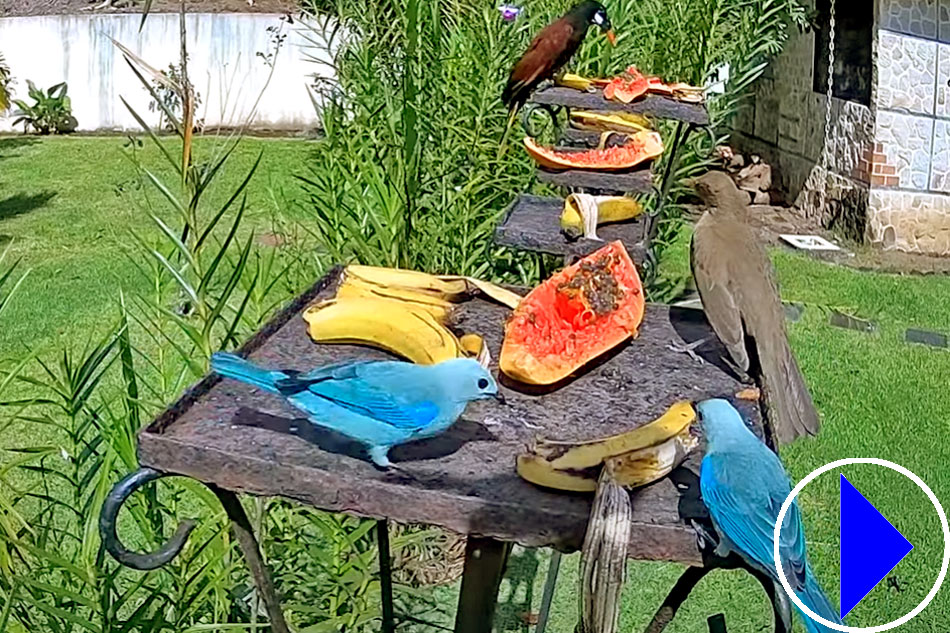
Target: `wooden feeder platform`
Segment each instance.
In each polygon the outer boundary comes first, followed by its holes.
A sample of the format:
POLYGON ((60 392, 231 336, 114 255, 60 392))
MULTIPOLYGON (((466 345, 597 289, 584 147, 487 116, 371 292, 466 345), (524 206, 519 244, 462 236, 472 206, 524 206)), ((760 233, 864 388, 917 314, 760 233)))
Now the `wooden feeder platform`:
MULTIPOLYGON (((269 610, 274 630, 283 633, 286 625, 251 529, 234 493, 285 497, 324 510, 380 519, 381 564, 388 580, 388 545, 385 520, 435 525, 469 536, 456 632, 487 632, 507 549, 513 543, 534 547, 549 546, 565 552, 581 548, 593 496, 545 490, 520 479, 515 470, 515 458, 536 435, 567 440, 595 438, 623 431, 657 418, 676 401, 723 397, 732 399, 761 436, 761 423, 756 405, 732 398, 743 386, 721 363, 722 351, 714 337, 697 351, 708 360, 702 364, 668 348, 669 343, 688 343, 713 334, 701 311, 650 304, 639 337, 598 360, 555 389, 528 388, 498 376, 506 404, 483 400, 470 404, 459 422, 442 436, 394 448, 389 454, 397 469, 382 472, 369 461, 359 445, 315 427, 276 396, 213 374, 202 379, 139 434, 139 454, 142 470, 121 481, 103 508, 102 528, 107 549, 120 561, 140 569, 153 569, 175 558, 191 527, 184 525, 161 553, 139 555, 125 550, 115 537, 115 518, 123 501, 144 483, 169 475, 189 476, 208 485, 221 497, 269 610)), ((697 451, 670 477, 631 492, 633 515, 628 551, 631 558, 699 565, 703 558, 695 534, 684 517, 704 514, 698 498, 698 465, 702 454, 697 451)), ((239 353, 265 367, 303 370, 349 359, 390 358, 387 354, 364 346, 315 344, 308 336, 301 312, 313 302, 333 295, 341 275, 337 268, 273 319, 239 353)), ((491 370, 498 375, 497 362, 509 309, 477 297, 459 305, 456 331, 483 334, 493 358, 491 370)))
POLYGON ((598 226, 598 235, 604 242, 582 237, 571 240, 560 230, 559 219, 563 206, 562 199, 521 194, 510 205, 495 232, 496 243, 520 249, 560 256, 570 259, 584 256, 604 246, 605 242, 620 240, 635 263, 641 266, 646 254, 642 244, 644 229, 644 223, 637 219, 625 222, 598 226))

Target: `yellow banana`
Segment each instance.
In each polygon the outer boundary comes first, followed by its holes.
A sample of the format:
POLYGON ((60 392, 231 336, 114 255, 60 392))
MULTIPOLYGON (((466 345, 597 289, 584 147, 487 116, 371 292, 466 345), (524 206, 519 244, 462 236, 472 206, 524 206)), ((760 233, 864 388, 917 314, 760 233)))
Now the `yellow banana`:
POLYGON ((487 368, 490 364, 491 356, 488 348, 482 336, 474 333, 469 333, 459 337, 459 344, 465 354, 479 361, 482 366, 487 368))
POLYGON ((353 278, 385 288, 398 288, 428 295, 447 301, 462 300, 479 291, 492 299, 511 308, 516 307, 521 297, 515 293, 490 282, 468 277, 449 275, 436 275, 410 270, 358 265, 349 265, 344 272, 344 280, 353 278))
POLYGON ((601 469, 599 466, 581 470, 559 470, 552 467, 548 461, 537 455, 528 453, 517 456, 516 469, 519 475, 528 482, 547 488, 575 492, 592 492, 596 490, 598 475, 601 469))
MULTIPOLYGON (((625 221, 636 217, 642 213, 643 207, 639 201, 623 196, 604 196, 596 198, 598 215, 597 224, 625 221)), ((560 228, 568 237, 575 239, 584 233, 584 222, 573 193, 565 201, 564 208, 560 217, 560 228)))
POLYGON ((564 73, 555 81, 558 85, 582 91, 586 91, 593 87, 594 83, 591 79, 572 73, 564 73))
POLYGON ((578 129, 627 132, 632 133, 651 130, 652 126, 648 118, 640 114, 624 112, 613 112, 571 111, 571 124, 578 129))
POLYGON ((441 277, 422 272, 404 269, 400 269, 359 265, 348 265, 344 272, 344 279, 354 277, 366 282, 386 288, 398 288, 407 289, 437 297, 449 301, 462 298, 468 293, 468 286, 462 277, 447 280, 441 277))
POLYGON ((534 453, 544 459, 554 468, 560 470, 580 470, 599 465, 608 458, 659 444, 687 429, 696 418, 696 414, 690 402, 682 401, 674 404, 660 417, 649 423, 623 433, 601 439, 581 442, 570 442, 547 440, 539 440, 533 448, 534 453))
POLYGON ((455 305, 437 296, 396 286, 383 286, 365 281, 356 276, 347 276, 339 286, 335 295, 335 299, 364 298, 389 299, 404 302, 410 307, 426 311, 439 321, 445 323, 450 320, 455 305))
POLYGON ((465 355, 463 350, 454 334, 427 311, 398 300, 359 297, 323 301, 305 310, 303 317, 308 324, 308 332, 313 340, 323 343, 344 343, 363 344, 383 349, 419 364, 432 364, 465 355))
MULTIPOLYGON (((615 481, 622 486, 629 488, 644 486, 665 477, 685 459, 699 442, 686 429, 658 444, 605 459, 604 467, 610 466, 615 481)), ((592 492, 596 490, 601 466, 594 466, 582 469, 559 469, 552 467, 551 462, 537 455, 528 453, 517 456, 516 470, 522 478, 541 487, 574 492, 592 492)))

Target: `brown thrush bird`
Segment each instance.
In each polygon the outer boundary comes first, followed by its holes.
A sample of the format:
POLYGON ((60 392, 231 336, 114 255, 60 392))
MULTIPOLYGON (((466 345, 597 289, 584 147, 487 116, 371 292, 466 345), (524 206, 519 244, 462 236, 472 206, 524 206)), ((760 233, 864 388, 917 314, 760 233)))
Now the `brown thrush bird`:
POLYGON ((806 383, 788 343, 784 313, 775 279, 775 273, 764 247, 746 220, 748 198, 742 195, 731 178, 722 171, 710 171, 692 182, 694 187, 708 208, 696 225, 691 244, 691 263, 694 279, 709 323, 739 369, 755 381, 763 395, 770 442, 774 446, 790 442, 802 435, 815 435, 819 428, 819 418, 806 383))

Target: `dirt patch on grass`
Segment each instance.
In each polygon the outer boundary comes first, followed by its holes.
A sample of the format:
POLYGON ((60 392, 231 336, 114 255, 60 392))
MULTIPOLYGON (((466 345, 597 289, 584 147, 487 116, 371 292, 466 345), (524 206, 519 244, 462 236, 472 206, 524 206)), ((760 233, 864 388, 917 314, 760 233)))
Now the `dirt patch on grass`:
MULTIPOLYGON (((133 13, 141 11, 140 6, 126 0, 116 0, 109 6, 93 10, 98 6, 103 4, 102 0, 0 0, 0 17, 70 14, 109 13, 133 13)), ((296 0, 254 0, 251 4, 246 0, 186 0, 186 11, 195 13, 288 13, 297 11, 299 4, 296 0)), ((176 0, 153 0, 152 12, 178 12, 180 3, 176 0)))

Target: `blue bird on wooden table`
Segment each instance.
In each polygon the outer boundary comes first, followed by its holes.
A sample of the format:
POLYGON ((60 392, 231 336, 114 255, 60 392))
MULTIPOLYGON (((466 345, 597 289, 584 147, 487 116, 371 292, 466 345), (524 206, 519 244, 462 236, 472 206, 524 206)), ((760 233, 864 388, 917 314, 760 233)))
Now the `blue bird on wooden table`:
MULTIPOLYGON (((780 509, 791 491, 792 486, 781 461, 744 423, 740 414, 729 402, 718 398, 699 403, 697 408, 707 444, 706 452, 701 464, 700 481, 701 494, 720 539, 716 554, 725 557, 730 551, 738 554, 753 567, 769 575, 775 583, 776 595, 787 601, 785 592, 778 580, 773 554, 773 533, 780 509)), ((805 537, 797 500, 786 513, 780 533, 780 553, 783 570, 797 597, 815 613, 832 622, 841 623, 836 611, 822 590, 807 560, 805 537)), ((833 630, 802 614, 806 630, 810 633, 825 633, 833 630)), ((786 601, 784 612, 788 613, 786 601)))
POLYGON ((354 361, 325 365, 304 373, 263 369, 234 354, 219 352, 212 356, 211 367, 217 373, 283 397, 287 402, 304 413, 310 422, 320 427, 333 430, 364 445, 374 463, 383 468, 391 467, 387 452, 393 446, 439 434, 446 430, 459 418, 470 401, 492 397, 503 400, 490 373, 474 359, 454 359, 431 365, 420 365, 398 361, 354 361))

